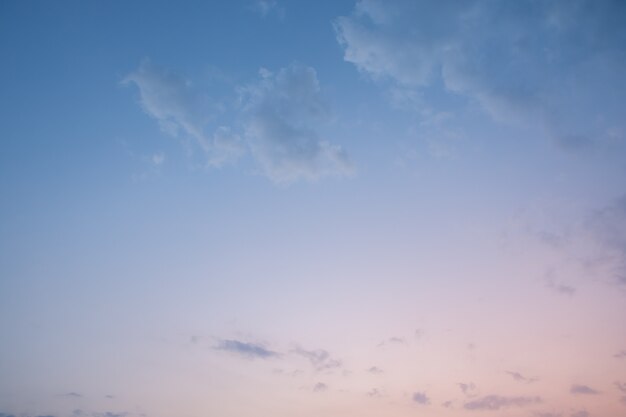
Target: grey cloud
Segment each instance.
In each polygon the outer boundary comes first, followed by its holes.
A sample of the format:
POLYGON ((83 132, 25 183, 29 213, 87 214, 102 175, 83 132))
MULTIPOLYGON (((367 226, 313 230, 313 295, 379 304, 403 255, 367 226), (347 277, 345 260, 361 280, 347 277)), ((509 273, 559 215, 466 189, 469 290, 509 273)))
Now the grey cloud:
POLYGON ((540 397, 529 397, 519 396, 511 397, 495 395, 489 395, 479 399, 467 402, 464 404, 464 408, 470 410, 498 410, 502 408, 513 407, 521 407, 543 402, 540 397))
POLYGON ((316 392, 323 392, 327 390, 328 388, 328 386, 324 383, 319 382, 313 387, 313 391, 316 392))
POLYGON ((572 417, 588 417, 590 416, 588 412, 585 410, 580 410, 580 411, 572 413, 571 416, 572 417))
POLYGON ((596 395, 600 393, 600 392, 585 385, 583 385, 573 384, 570 389, 570 393, 575 394, 596 395))
POLYGON ((241 98, 248 116, 245 125, 245 134, 253 153, 264 174, 277 183, 290 183, 300 179, 312 181, 328 175, 342 176, 352 174, 353 168, 347 154, 341 147, 320 138, 315 129, 316 125, 328 117, 328 109, 321 97, 320 88, 316 72, 313 68, 294 64, 281 70, 274 74, 266 70, 261 72, 261 80, 240 90, 241 98))
POLYGON ((66 397, 77 398, 81 398, 84 396, 79 393, 75 392, 68 392, 70 393, 62 394, 62 396, 66 397))
POLYGON ((615 387, 616 385, 617 389, 624 393, 626 393, 626 383, 616 382, 615 383, 615 387))
POLYGON ((535 415, 537 417, 561 417, 562 415, 561 413, 545 412, 536 412, 535 415))
POLYGON ((243 342, 236 340, 221 340, 214 348, 217 350, 227 351, 251 358, 257 358, 266 359, 280 357, 279 353, 269 350, 262 346, 257 344, 243 342))
POLYGON ((314 368, 319 371, 329 370, 341 367, 342 365, 341 361, 338 360, 331 357, 329 353, 325 350, 321 349, 313 350, 306 350, 298 347, 291 352, 295 354, 303 357, 309 360, 309 361, 314 368))
POLYGON ((384 373, 384 371, 379 368, 375 366, 371 366, 367 371, 368 372, 376 375, 384 373))
POLYGON ((366 393, 367 396, 371 398, 377 398, 382 396, 382 394, 378 389, 374 388, 366 393))
POLYGON ((430 400, 424 392, 415 392, 412 397, 412 400, 417 403, 422 405, 426 405, 430 404, 430 400))
POLYGON ((612 355, 616 358, 626 358, 626 350, 622 350, 614 355, 612 355))
POLYGON ((471 383, 459 383, 458 385, 464 395, 468 396, 472 396, 475 392, 476 388, 475 384, 470 382, 471 383))
POLYGON ((453 404, 453 402, 448 400, 441 404, 445 408, 451 408, 453 404))
POLYGON ((394 89, 400 88, 420 92, 427 96, 429 87, 442 83, 448 93, 460 95, 480 104, 494 119, 513 123, 540 124, 558 145, 568 149, 583 148, 598 136, 608 140, 610 130, 621 131, 624 117, 623 105, 626 93, 621 81, 626 65, 622 52, 626 46, 626 33, 622 23, 626 17, 626 7, 620 2, 581 1, 577 2, 534 2, 529 0, 501 3, 486 0, 433 2, 418 2, 407 0, 363 0, 358 2, 352 14, 334 21, 337 39, 344 50, 344 59, 353 64, 362 72, 394 89), (607 122, 601 125, 587 121, 591 113, 604 116, 607 122), (605 78, 600 80, 591 68, 602 71, 605 78))
POLYGON ((550 279, 549 278, 546 282, 546 287, 558 294, 569 296, 573 296, 576 292, 576 288, 573 287, 565 284, 555 282, 554 280, 550 279))
POLYGON ((537 378, 531 378, 525 377, 521 374, 519 372, 511 371, 505 371, 505 373, 510 375, 515 380, 519 382, 531 383, 537 381, 537 378))

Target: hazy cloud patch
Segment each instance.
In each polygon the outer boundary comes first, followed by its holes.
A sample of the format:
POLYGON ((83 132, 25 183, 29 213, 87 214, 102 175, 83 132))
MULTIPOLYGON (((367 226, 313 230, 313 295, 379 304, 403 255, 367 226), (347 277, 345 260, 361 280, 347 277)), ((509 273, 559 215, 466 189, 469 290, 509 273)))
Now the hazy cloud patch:
POLYGON ((518 372, 512 371, 505 371, 505 373, 509 375, 515 380, 519 382, 530 383, 535 382, 539 379, 535 378, 529 378, 524 376, 518 372))
POLYGON ((313 388, 314 393, 315 392, 324 392, 328 390, 328 386, 325 383, 317 382, 313 388))
POLYGON ((430 404, 430 400, 427 395, 423 392, 414 392, 412 396, 412 400, 417 403, 421 405, 428 405, 430 404))
POLYGON ((234 353, 245 357, 266 359, 280 357, 279 353, 269 350, 262 346, 257 344, 243 342, 236 340, 220 340, 214 348, 214 349, 234 353))
POLYGON ((570 393, 575 394, 592 395, 596 395, 600 393, 600 392, 586 385, 585 385, 576 384, 572 385, 570 389, 570 393))
POLYGON ((306 358, 317 371, 322 371, 335 369, 341 367, 342 365, 341 361, 331 357, 328 351, 322 349, 312 350, 308 350, 298 347, 291 352, 302 357, 306 358))
POLYGON ((543 402, 540 397, 510 396, 489 395, 479 399, 470 401, 464 404, 464 408, 470 410, 498 410, 502 408, 515 407, 522 407, 543 402))
POLYGON ((488 0, 431 3, 405 0, 360 0, 350 15, 337 18, 334 23, 337 40, 344 50, 344 60, 355 65, 357 69, 392 91, 405 90, 401 97, 421 96, 416 105, 433 102, 428 100, 429 89, 440 84, 447 95, 466 98, 470 103, 477 103, 495 120, 512 124, 541 125, 557 145, 567 149, 584 149, 594 142, 611 140, 609 132, 623 130, 625 89, 621 81, 626 64, 622 51, 626 46, 626 34, 622 23, 626 17, 626 7, 619 2, 535 2, 527 0, 498 5, 488 0), (603 79, 596 77, 599 70, 603 75, 603 79))

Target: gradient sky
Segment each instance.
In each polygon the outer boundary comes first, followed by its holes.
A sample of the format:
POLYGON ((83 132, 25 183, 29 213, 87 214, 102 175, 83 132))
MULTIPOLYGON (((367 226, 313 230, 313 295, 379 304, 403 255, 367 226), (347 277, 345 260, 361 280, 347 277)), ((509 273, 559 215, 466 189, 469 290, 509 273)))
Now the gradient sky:
POLYGON ((5 1, 0 9, 0 417, 371 417, 375 416, 618 417, 626 415, 626 2, 605 0, 343 1, 252 0, 236 1, 5 1))

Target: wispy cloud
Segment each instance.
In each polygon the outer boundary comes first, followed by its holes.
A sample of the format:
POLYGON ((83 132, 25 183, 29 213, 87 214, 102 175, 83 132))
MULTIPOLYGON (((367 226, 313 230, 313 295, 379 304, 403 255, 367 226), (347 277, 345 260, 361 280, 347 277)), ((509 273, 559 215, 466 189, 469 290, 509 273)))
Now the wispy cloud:
POLYGON ((375 366, 372 366, 366 371, 371 374, 378 375, 383 373, 385 372, 381 369, 375 366))
MULTIPOLYGON (((156 120, 164 133, 184 141, 190 140, 206 154, 209 166, 219 167, 241 156, 245 150, 239 136, 231 132, 228 127, 219 126, 212 135, 207 133, 209 122, 215 119, 219 106, 199 87, 195 85, 190 81, 171 71, 154 65, 146 59, 138 68, 123 79, 122 83, 126 85, 133 84, 138 88, 140 105, 147 114, 156 120)), ((159 158, 161 162, 165 159, 159 158)))
POLYGON ((306 358, 317 371, 331 370, 336 368, 340 368, 342 365, 341 361, 331 357, 328 351, 322 349, 312 350, 308 350, 298 347, 291 352, 302 357, 306 358))
POLYGON ((252 3, 251 9, 256 12, 262 17, 265 18, 271 15, 274 15, 280 19, 284 19, 286 14, 284 7, 280 6, 277 0, 257 0, 252 3))
POLYGON ((324 392, 328 390, 328 388, 327 384, 321 382, 317 382, 313 388, 314 393, 315 392, 324 392))
POLYGON ((502 408, 513 407, 522 407, 543 402, 540 397, 509 396, 489 395, 479 399, 470 401, 464 404, 464 408, 470 410, 498 410, 502 408))
POLYGON ((266 359, 280 357, 279 353, 270 350, 258 344, 243 342, 236 340, 220 340, 214 348, 215 349, 230 352, 249 358, 257 358, 266 359))
POLYGON ((623 393, 626 393, 626 383, 616 382, 615 383, 615 387, 616 385, 617 389, 623 393))
POLYGON ((626 358, 626 350, 621 350, 621 351, 613 355, 614 357, 619 359, 624 358, 626 358))
POLYGON ((256 159, 259 163, 264 174, 277 183, 290 183, 300 179, 313 181, 325 176, 334 175, 350 175, 354 170, 347 153, 341 147, 320 138, 316 130, 316 125, 327 119, 329 110, 321 95, 321 91, 316 71, 310 67, 294 64, 273 73, 265 69, 260 72, 261 78, 258 82, 239 89, 247 117, 245 123, 245 135, 256 159))
POLYGON ((570 387, 570 393, 574 394, 595 395, 599 394, 600 392, 586 385, 583 385, 575 384, 570 387))
MULTIPOLYGON (((344 59, 390 90, 406 89, 403 98, 417 91, 422 97, 416 107, 432 105, 435 100, 427 100, 432 88, 442 83, 445 93, 464 96, 477 103, 496 120, 517 124, 540 124, 559 146, 569 149, 583 148, 600 138, 608 142, 610 130, 622 131, 624 111, 616 103, 623 102, 626 92, 620 81, 626 66, 622 58, 623 37, 614 36, 626 16, 624 8, 613 2, 535 2, 524 0, 502 7, 493 7, 493 2, 482 0, 455 2, 415 2, 400 0, 363 0, 358 2, 351 15, 337 18, 334 23, 338 41, 344 50, 344 59), (597 80, 590 69, 595 66, 604 69, 605 80, 597 80), (603 123, 591 122, 592 115, 605 116, 603 123)), ((425 108, 421 113, 440 113, 425 108)))
POLYGON ((509 375, 515 380, 519 382, 530 383, 535 382, 539 379, 535 378, 529 378, 524 376, 518 372, 512 371, 505 371, 505 373, 509 375))
POLYGON ((588 417, 591 415, 585 410, 581 410, 576 412, 575 412, 571 414, 571 417, 588 417))
POLYGON ((476 388, 475 384, 470 382, 471 383, 458 383, 459 388, 460 388, 464 395, 468 396, 470 397, 475 395, 476 388))
POLYGON ((412 400, 417 403, 421 405, 426 405, 430 404, 430 400, 427 395, 423 392, 415 392, 412 397, 412 400))
MULTIPOLYGON (((157 121, 163 132, 184 142, 193 144, 203 152, 208 166, 216 168, 233 163, 250 151, 259 166, 262 173, 276 183, 286 184, 301 180, 314 181, 327 176, 345 176, 354 173, 353 165, 344 148, 320 137, 317 130, 318 126, 329 119, 329 107, 323 99, 316 71, 311 67, 293 64, 274 72, 261 68, 258 80, 238 88, 236 94, 235 105, 225 106, 214 101, 205 93, 203 88, 169 70, 162 69, 145 60, 139 68, 124 78, 123 84, 133 84, 138 88, 140 105, 146 113, 157 121), (218 123, 220 117, 228 122, 218 123)), ((166 159, 164 154, 151 159, 155 165, 159 165, 166 159)))

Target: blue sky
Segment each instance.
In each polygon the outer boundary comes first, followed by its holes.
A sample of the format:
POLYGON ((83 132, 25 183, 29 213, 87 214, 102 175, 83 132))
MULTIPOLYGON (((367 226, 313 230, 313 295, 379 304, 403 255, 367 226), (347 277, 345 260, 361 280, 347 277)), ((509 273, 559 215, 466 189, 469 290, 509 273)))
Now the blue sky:
POLYGON ((0 129, 0 335, 0 416, 147 417, 373 415, 580 417, 620 415, 626 411, 626 198, 626 53, 625 6, 619 1, 302 1, 249 0, 228 2, 3 2, 0 6, 0 110, 4 116, 0 129))

